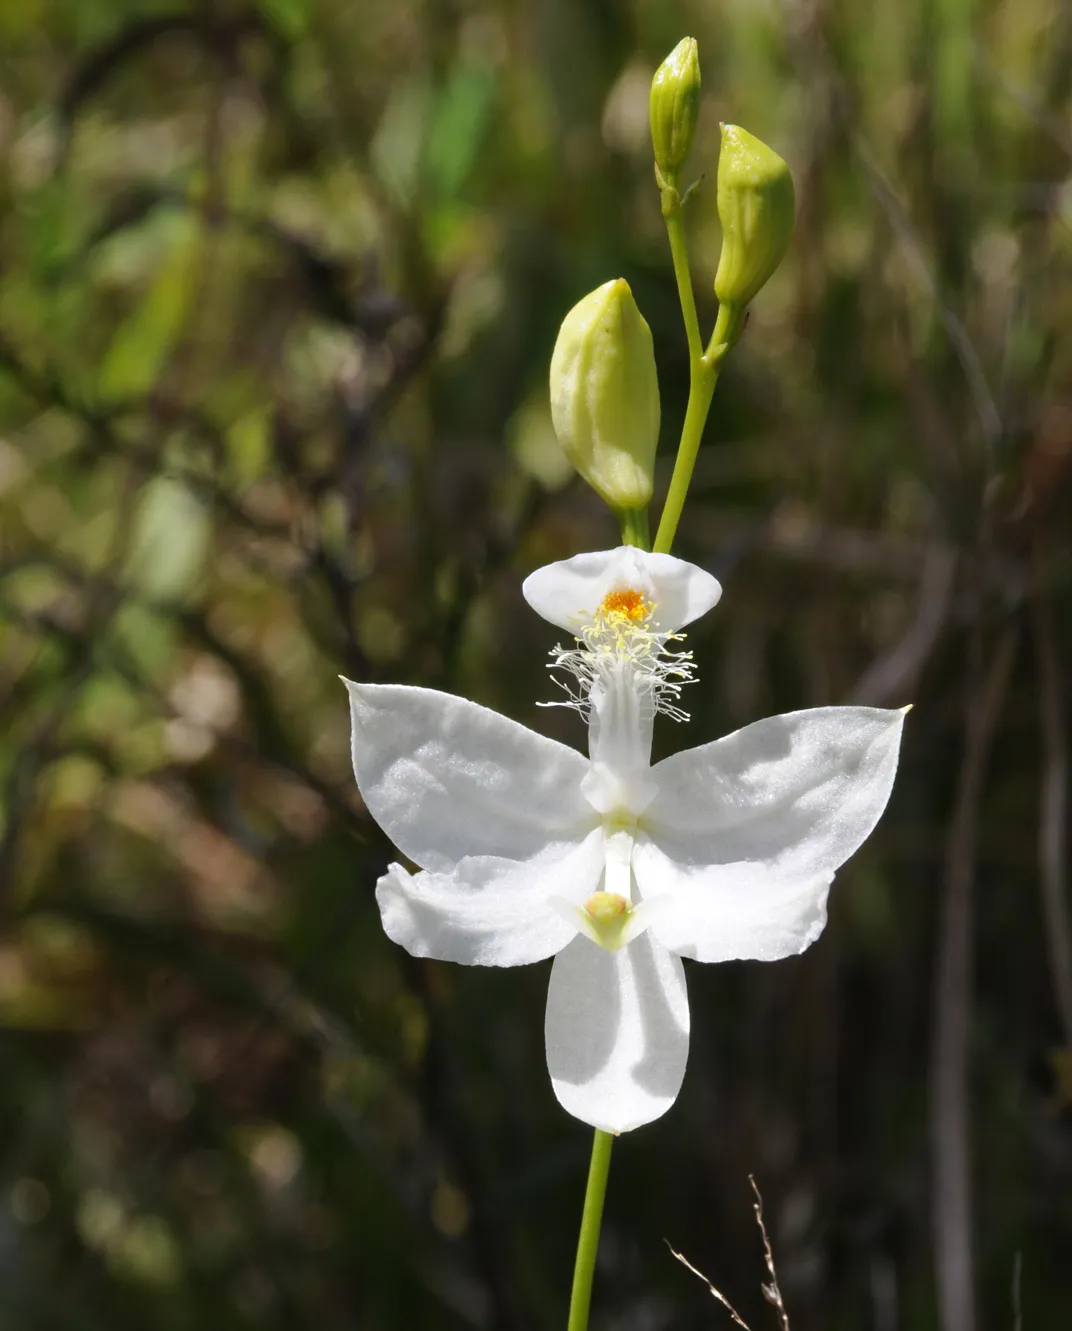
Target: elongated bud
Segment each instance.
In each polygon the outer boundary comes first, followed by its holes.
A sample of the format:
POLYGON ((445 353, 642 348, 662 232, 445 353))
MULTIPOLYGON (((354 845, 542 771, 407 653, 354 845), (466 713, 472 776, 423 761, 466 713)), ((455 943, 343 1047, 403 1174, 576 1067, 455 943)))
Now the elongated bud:
POLYGON ((692 37, 685 37, 674 49, 658 69, 653 79, 650 97, 650 121, 655 160, 664 177, 673 178, 687 157, 692 145, 698 120, 701 82, 697 43, 692 37))
POLYGON ((594 290, 573 307, 562 323, 551 361, 550 392, 553 423, 561 446, 578 472, 616 512, 644 509, 650 500, 660 417, 659 393, 651 333, 624 279, 615 279, 594 290))
POLYGON ((717 208, 723 232, 722 248, 715 280, 715 293, 720 303, 742 311, 773 274, 785 254, 794 225, 795 197, 792 179, 786 162, 755 136, 736 126, 723 124, 717 182, 717 208))

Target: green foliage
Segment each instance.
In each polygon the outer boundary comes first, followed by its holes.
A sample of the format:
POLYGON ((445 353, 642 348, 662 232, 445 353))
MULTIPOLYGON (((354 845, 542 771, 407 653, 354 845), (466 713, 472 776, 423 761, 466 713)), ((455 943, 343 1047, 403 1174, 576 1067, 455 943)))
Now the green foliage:
POLYGON ((573 744, 584 739, 569 715, 545 709, 547 633, 520 601, 519 580, 537 564, 618 539, 598 498, 569 483, 549 427, 546 373, 560 320, 584 293, 622 274, 653 331, 664 419, 652 515, 657 517, 686 400, 689 364, 652 169, 648 98, 653 70, 684 32, 698 38, 704 83, 689 171, 704 178, 684 209, 702 328, 714 326, 718 122, 739 123, 786 155, 797 184, 798 228, 723 372, 675 549, 723 577, 727 596, 692 640, 701 682, 688 701, 697 743, 770 712, 843 701, 914 702, 894 805, 832 890, 829 932, 798 964, 694 968, 689 977, 696 1034, 686 1089, 668 1119, 618 1144, 595 1304, 609 1326, 713 1327, 722 1313, 664 1250, 664 1235, 723 1288, 757 1331, 765 1318, 746 1173, 758 1174, 794 1331, 937 1327, 932 1064, 941 959, 970 937, 968 1127, 980 1324, 1013 1325, 1009 1285, 1020 1252, 1025 1331, 1064 1331, 1072 1221, 1072 1008, 1061 953, 1069 908, 1061 776, 1067 766, 1072 383, 1068 136, 1072 18, 1057 0, 877 0, 869 5, 471 3, 25 1, 0 6, 0 1138, 0 1331, 333 1328, 534 1331, 563 1325, 589 1138, 556 1109, 542 1062, 543 970, 494 974, 414 963, 383 938, 371 888, 391 855, 353 790, 342 674, 462 692, 573 744), (966 864, 972 910, 953 936, 946 907, 966 864))

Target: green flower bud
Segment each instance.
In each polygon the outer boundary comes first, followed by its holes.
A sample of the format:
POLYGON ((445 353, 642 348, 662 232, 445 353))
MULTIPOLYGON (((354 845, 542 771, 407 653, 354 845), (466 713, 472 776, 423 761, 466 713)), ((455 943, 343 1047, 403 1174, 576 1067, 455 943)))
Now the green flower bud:
POLYGON ((697 43, 692 37, 686 37, 678 44, 658 69, 653 79, 650 97, 650 118, 652 138, 657 167, 667 177, 675 175, 685 161, 691 148, 698 120, 701 82, 697 43))
POLYGON ((784 160, 753 135, 736 126, 723 124, 717 182, 717 208, 723 232, 723 243, 714 286, 719 303, 743 310, 769 279, 784 257, 794 225, 795 199, 792 177, 784 160))
POLYGON ((650 500, 660 417, 659 395, 652 336, 625 280, 617 279, 603 284, 573 307, 562 323, 551 361, 550 392, 553 423, 560 443, 575 469, 610 506, 619 512, 644 508, 650 500))

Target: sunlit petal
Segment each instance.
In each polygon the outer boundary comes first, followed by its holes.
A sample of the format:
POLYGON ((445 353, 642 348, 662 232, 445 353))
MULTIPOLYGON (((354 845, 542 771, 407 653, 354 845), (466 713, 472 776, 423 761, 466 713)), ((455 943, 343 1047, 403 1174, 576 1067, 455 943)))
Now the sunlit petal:
POLYGON ((466 856, 502 856, 521 861, 550 848, 560 853, 584 838, 599 820, 580 792, 589 764, 581 754, 472 702, 441 692, 406 686, 347 683, 351 703, 353 764, 358 785, 369 812, 403 854, 425 868, 445 873, 466 856))
POLYGON ((708 962, 742 959, 773 961, 802 952, 818 938, 826 924, 826 905, 831 876, 819 878, 780 877, 762 865, 746 863, 686 867, 676 862, 642 835, 634 848, 634 869, 643 900, 660 906, 649 927, 659 940, 678 955, 708 962))
POLYGON ((524 581, 522 593, 535 611, 554 624, 573 633, 592 622, 600 606, 611 591, 637 590, 655 606, 651 626, 662 633, 672 632, 695 619, 714 606, 721 595, 721 586, 711 575, 696 566, 669 555, 649 553, 628 545, 612 550, 586 553, 539 568, 524 581))
POLYGON ((613 954, 580 935, 556 956, 551 973, 545 1027, 548 1065, 557 1099, 569 1113, 596 1128, 615 1133, 631 1130, 661 1116, 674 1103, 684 1075, 689 1041, 689 1011, 682 962, 653 939, 650 930, 613 954))
POLYGON ((602 833, 597 831, 563 855, 549 852, 522 862, 487 856, 464 858, 452 873, 424 872, 412 875, 395 863, 378 882, 376 894, 385 933, 413 955, 473 965, 514 966, 542 960, 566 947, 578 928, 551 900, 552 895, 577 907, 598 887, 604 860, 602 833))
POLYGON ((670 900, 651 927, 660 940, 679 954, 707 961, 746 958, 770 960, 801 951, 817 938, 825 923, 827 891, 835 870, 864 842, 885 809, 895 774, 904 712, 845 706, 800 712, 763 720, 714 743, 677 754, 652 770, 660 789, 644 816, 644 834, 637 839, 632 866, 643 898, 667 894, 670 900))

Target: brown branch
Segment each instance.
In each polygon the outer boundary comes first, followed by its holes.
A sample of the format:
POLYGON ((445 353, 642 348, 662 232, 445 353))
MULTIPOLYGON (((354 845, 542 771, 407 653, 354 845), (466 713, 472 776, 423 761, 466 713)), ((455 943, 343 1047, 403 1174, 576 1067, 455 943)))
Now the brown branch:
POLYGON ((1016 624, 1005 626, 984 673, 969 667, 967 728, 955 804, 946 844, 944 887, 937 958, 935 1029, 932 1075, 933 1212, 941 1325, 944 1331, 974 1331, 976 1324, 972 1261, 972 1207, 969 1144, 968 1074, 972 1000, 971 986, 974 876, 979 809, 989 757, 1006 696, 1018 639, 1016 624))
POLYGON ((881 170, 876 159, 862 136, 856 133, 853 137, 853 149, 875 198, 882 209, 908 260, 918 288, 933 301, 937 318, 963 371, 988 446, 993 448, 1003 433, 1002 420, 988 383, 982 360, 963 321, 942 291, 939 280, 924 250, 924 246, 894 188, 881 170))
POLYGON ((73 72, 58 98, 57 115, 59 134, 58 164, 64 165, 68 156, 75 119, 85 102, 99 91, 125 64, 162 39, 178 37, 193 39, 207 54, 221 58, 240 38, 255 31, 269 38, 271 30, 254 10, 228 17, 216 16, 209 7, 199 15, 182 10, 133 21, 88 52, 73 72))
POLYGON ((124 595, 118 584, 118 574, 129 547, 131 517, 138 492, 136 481, 128 472, 118 500, 119 518, 106 555, 103 572, 87 582, 84 637, 66 636, 70 654, 63 677, 44 718, 37 723, 12 766, 2 792, 2 803, 7 815, 0 837, 0 906, 6 905, 12 896, 23 829, 38 797, 38 780, 51 763, 61 732, 87 685, 91 682, 97 661, 97 649, 123 605, 124 595))
POLYGON ((943 543, 864 529, 828 526, 814 514, 796 511, 787 504, 781 504, 772 511, 762 529, 756 535, 756 543, 761 550, 778 556, 815 564, 821 567, 858 576, 877 575, 888 581, 905 579, 915 581, 923 575, 927 562, 937 555, 951 558, 953 550, 943 543))
POLYGON ((1018 1250, 1015 1255, 1011 1285, 1011 1296, 1014 1321, 1013 1331, 1023 1331, 1022 1304, 1022 1253, 1018 1250))
POLYGON ((895 699, 903 701, 907 692, 913 688, 933 649, 947 619, 956 581, 957 555, 948 547, 936 545, 927 552, 920 580, 919 603, 915 617, 905 633, 888 653, 872 663, 857 682, 850 699, 854 703, 883 706, 895 699))
POLYGON ((1033 623, 1039 673, 1038 707, 1043 755, 1039 821, 1039 859, 1041 902, 1047 950, 1056 1003, 1063 1027, 1065 1043, 1072 1049, 1072 924, 1068 903, 1068 870, 1066 848, 1069 782, 1069 758, 1066 711, 1051 604, 1041 577, 1037 577, 1032 601, 1033 623))

